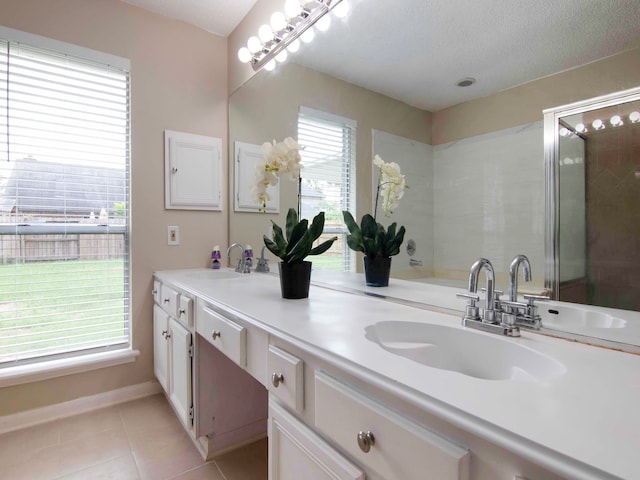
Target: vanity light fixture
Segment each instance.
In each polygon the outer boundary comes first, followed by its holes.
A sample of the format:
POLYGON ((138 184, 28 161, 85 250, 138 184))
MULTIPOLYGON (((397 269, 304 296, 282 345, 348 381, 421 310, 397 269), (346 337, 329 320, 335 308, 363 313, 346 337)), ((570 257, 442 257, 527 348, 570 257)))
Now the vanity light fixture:
POLYGON ((615 127, 623 125, 623 122, 620 116, 618 115, 613 115, 610 120, 610 124, 615 127))
POLYGON ((575 130, 580 133, 585 133, 587 130, 586 126, 582 123, 580 123, 576 125, 575 130))
POLYGON ((604 124, 601 119, 597 119, 592 122, 592 125, 595 130, 599 130, 604 128, 604 124))
POLYGON ((636 123, 640 122, 640 112, 636 111, 629 113, 629 119, 632 123, 636 123))
POLYGON ((307 43, 313 40, 314 36, 313 25, 321 31, 328 29, 330 24, 330 18, 324 16, 335 9, 336 16, 342 17, 347 13, 346 3, 341 0, 286 0, 284 7, 284 13, 276 12, 272 15, 270 25, 262 25, 259 30, 258 35, 250 37, 246 47, 242 47, 238 52, 238 59, 243 63, 251 63, 253 70, 257 71, 263 67, 267 70, 272 70, 275 66, 275 59, 281 62, 286 60, 287 50, 292 53, 298 50, 300 45, 299 39, 307 43), (337 5, 342 5, 338 10, 337 5))

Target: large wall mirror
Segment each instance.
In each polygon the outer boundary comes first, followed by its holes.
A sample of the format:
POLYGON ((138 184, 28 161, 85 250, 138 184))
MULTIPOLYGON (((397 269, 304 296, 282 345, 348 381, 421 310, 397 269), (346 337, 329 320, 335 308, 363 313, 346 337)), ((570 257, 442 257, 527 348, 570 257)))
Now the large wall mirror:
MULTIPOLYGON (((393 2, 372 0, 355 2, 345 23, 337 24, 297 55, 271 72, 260 71, 237 90, 230 97, 229 130, 230 162, 236 162, 234 142, 257 144, 290 136, 297 137, 297 123, 301 106, 356 121, 356 218, 372 210, 373 155, 378 154, 401 165, 411 187, 391 219, 407 227, 406 240, 414 239, 417 252, 410 258, 405 249, 392 260, 392 277, 466 288, 470 264, 478 257, 490 258, 496 271, 498 288, 507 289, 509 263, 516 254, 526 254, 532 263, 533 282, 521 284, 522 290, 534 293, 557 292, 549 282, 545 248, 547 218, 545 188, 545 142, 543 110, 638 86, 640 75, 640 33, 625 24, 628 35, 604 53, 601 31, 594 38, 580 38, 594 47, 593 57, 579 57, 583 65, 557 66, 527 83, 503 70, 500 57, 509 38, 479 50, 464 42, 420 36, 412 40, 407 32, 417 32, 446 17, 445 6, 428 11, 423 0, 407 0, 401 9, 393 2), (453 57, 474 65, 474 73, 462 68, 450 71, 450 85, 442 90, 443 105, 434 99, 425 106, 410 98, 429 98, 429 82, 415 82, 413 95, 398 100, 391 85, 386 90, 365 80, 393 68, 393 56, 414 62, 418 71, 422 63, 436 69, 438 61, 453 57), (493 75, 489 91, 466 90, 454 85, 458 77, 478 75, 478 89, 488 88, 482 75, 489 69, 493 75), (384 36, 384 52, 368 47, 375 35, 384 36), (344 64, 354 64, 362 75, 344 71, 344 64), (438 45, 437 59, 427 45, 438 45), (458 54, 465 44, 471 51, 458 54)), ((280 214, 230 212, 230 242, 251 243, 257 251, 272 221, 283 222, 287 208, 297 205, 297 184, 285 180, 280 182, 280 214)), ((447 19, 447 31, 482 35, 473 22, 491 24, 486 17, 497 8, 512 8, 509 2, 497 2, 487 13, 447 19)), ((622 23, 626 12, 607 12, 600 2, 587 1, 592 15, 616 14, 622 23)), ((570 27, 572 13, 565 11, 544 29, 570 27)), ((584 201, 573 214, 565 212, 558 221, 585 217, 587 205, 584 201)), ((585 234, 587 226, 574 221, 559 228, 585 234)), ((545 53, 531 48, 519 52, 523 62, 545 53)), ((640 235, 629 232, 625 239, 640 251, 640 235)), ((481 8, 473 2, 448 2, 456 8, 481 8)), ((595 254, 583 245, 584 252, 570 251, 574 256, 595 254)), ((524 29, 528 19, 521 19, 512 24, 524 29)), ((629 301, 616 307, 638 310, 629 301)), ((626 15, 639 19, 640 7, 626 15)), ((589 182, 579 175, 568 182, 589 182)), ((588 299, 575 297, 566 300, 589 303, 588 299)), ((571 144, 561 149, 579 149, 585 146, 571 144)), ((234 178, 230 179, 230 192, 234 195, 234 178)), ((550 31, 535 37, 555 36, 550 31)), ((636 166, 640 154, 635 146, 636 166)), ((392 81, 394 75, 380 75, 392 81)))

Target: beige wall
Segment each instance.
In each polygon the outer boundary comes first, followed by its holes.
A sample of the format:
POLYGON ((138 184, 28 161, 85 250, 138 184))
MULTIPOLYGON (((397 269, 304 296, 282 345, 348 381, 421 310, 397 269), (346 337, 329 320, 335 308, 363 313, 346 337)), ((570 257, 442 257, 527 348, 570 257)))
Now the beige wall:
POLYGON ((564 72, 537 80, 490 96, 467 102, 434 113, 433 126, 433 144, 437 145, 515 126, 542 120, 542 110, 568 104, 602 95, 635 87, 640 86, 640 48, 636 48, 617 55, 564 72))
POLYGON ((39 382, 0 389, 0 416, 135 384, 153 379, 152 309, 151 287, 153 271, 157 269, 206 266, 213 244, 227 247, 227 212, 212 212, 164 211, 164 183, 163 130, 168 129, 223 138, 223 152, 227 144, 227 40, 191 26, 132 7, 118 0, 0 0, 0 24, 12 28, 124 57, 131 59, 132 229, 132 260, 131 311, 133 346, 142 353, 134 363, 39 382), (167 246, 167 225, 180 225, 180 246, 167 246))
MULTIPOLYGON (((429 144, 431 143, 431 114, 385 96, 295 64, 283 64, 272 72, 260 72, 231 96, 229 122, 230 158, 233 158, 233 141, 260 144, 275 139, 279 141, 288 136, 297 137, 297 122, 299 107, 303 106, 345 117, 357 121, 356 155, 357 160, 356 175, 358 185, 356 203, 357 218, 372 210, 372 128, 429 144)), ((230 209, 230 242, 250 243, 257 253, 263 244, 262 236, 267 230, 271 219, 282 225, 289 207, 297 207, 297 184, 284 178, 280 183, 280 217, 271 214, 234 212, 230 209)), ((230 189, 233 189, 233 172, 230 172, 230 189)))

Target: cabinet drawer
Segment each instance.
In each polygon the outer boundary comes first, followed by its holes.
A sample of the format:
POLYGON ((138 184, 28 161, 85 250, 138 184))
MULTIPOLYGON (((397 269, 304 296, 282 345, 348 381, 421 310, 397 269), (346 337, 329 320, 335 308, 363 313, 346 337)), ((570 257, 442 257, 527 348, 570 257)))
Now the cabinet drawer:
POLYGON ((315 373, 315 425, 367 469, 376 472, 386 479, 421 480, 428 478, 443 480, 467 480, 469 473, 469 451, 447 440, 435 433, 421 427, 322 372, 315 373), (365 453, 367 443, 371 443, 369 451, 365 453), (373 441, 366 442, 372 437, 373 441))
POLYGON ((178 316, 178 309, 179 293, 166 285, 162 285, 161 288, 160 304, 165 311, 170 315, 177 319, 178 316))
POLYGON ((184 295, 180 295, 179 299, 179 303, 178 316, 181 322, 182 322, 189 327, 193 327, 193 304, 194 302, 191 298, 184 295))
POLYGON ((303 364, 302 360, 275 346, 269 345, 267 362, 268 382, 268 390, 284 404, 297 412, 302 412, 304 405, 304 395, 303 364))
POLYGON ((199 310, 196 322, 196 331, 204 338, 229 358, 239 365, 245 368, 246 362, 246 328, 219 314, 208 307, 203 305, 199 310))

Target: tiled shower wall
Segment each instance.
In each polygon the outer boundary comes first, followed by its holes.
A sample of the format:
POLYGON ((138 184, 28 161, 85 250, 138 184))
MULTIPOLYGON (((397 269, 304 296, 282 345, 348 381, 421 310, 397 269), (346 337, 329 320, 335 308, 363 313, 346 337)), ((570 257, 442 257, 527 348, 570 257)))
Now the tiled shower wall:
MULTIPOLYGON (((607 123, 605 129, 589 132, 586 143, 587 171, 588 266, 589 302, 595 305, 610 306, 627 309, 640 310, 640 297, 637 293, 640 286, 640 123, 633 124, 627 121, 623 126, 612 128, 607 123)), ((594 118, 608 118, 617 111, 602 109, 585 115, 585 124, 590 125, 594 118)), ((640 109, 636 101, 635 110, 640 109)))

